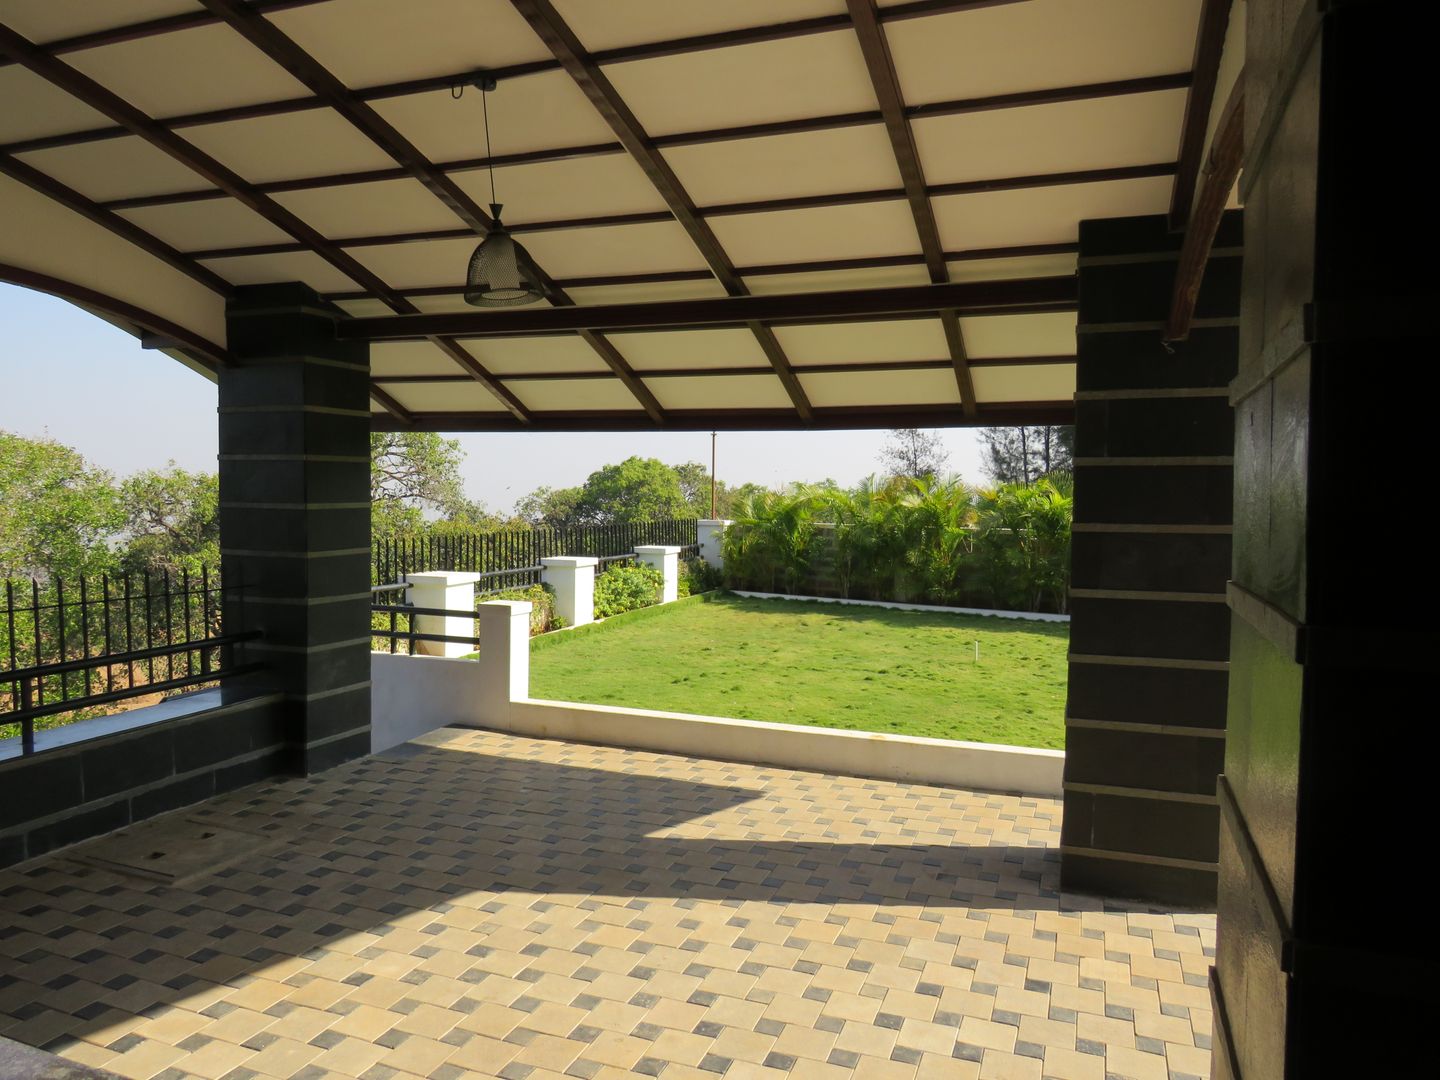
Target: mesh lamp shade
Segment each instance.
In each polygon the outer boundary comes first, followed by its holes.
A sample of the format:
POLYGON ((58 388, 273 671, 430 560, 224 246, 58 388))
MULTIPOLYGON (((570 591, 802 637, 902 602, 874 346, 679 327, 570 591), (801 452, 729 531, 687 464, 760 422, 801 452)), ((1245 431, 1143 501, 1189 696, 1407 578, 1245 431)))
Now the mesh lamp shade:
POLYGON ((476 249, 470 260, 464 297, 467 304, 478 307, 503 307, 530 304, 543 298, 543 292, 531 274, 521 263, 516 243, 500 221, 500 206, 492 204, 494 227, 476 249))

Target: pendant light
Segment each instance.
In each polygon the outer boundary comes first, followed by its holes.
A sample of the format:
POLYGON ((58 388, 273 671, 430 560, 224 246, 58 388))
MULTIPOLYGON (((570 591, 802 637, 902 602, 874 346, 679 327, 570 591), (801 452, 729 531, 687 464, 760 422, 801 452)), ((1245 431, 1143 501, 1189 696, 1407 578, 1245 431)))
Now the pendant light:
POLYGON ((486 142, 486 156, 489 169, 492 200, 490 206, 493 225, 472 255, 469 262, 464 299, 467 304, 481 308, 515 306, 533 303, 543 298, 543 291, 536 282, 534 272, 522 263, 518 247, 501 220, 502 205, 496 199, 493 161, 488 123, 488 91, 496 89, 496 80, 490 76, 482 76, 473 83, 481 90, 486 142))

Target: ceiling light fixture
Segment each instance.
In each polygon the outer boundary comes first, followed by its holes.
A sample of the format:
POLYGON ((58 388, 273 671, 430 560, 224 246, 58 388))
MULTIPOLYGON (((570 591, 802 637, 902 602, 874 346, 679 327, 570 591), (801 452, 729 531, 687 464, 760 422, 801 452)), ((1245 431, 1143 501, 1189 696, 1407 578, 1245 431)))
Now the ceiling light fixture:
POLYGON ((502 205, 496 200, 493 159, 488 122, 488 92, 495 90, 497 83, 493 76, 481 75, 470 83, 481 90, 486 144, 486 157, 490 175, 492 227, 470 258, 464 295, 467 304, 482 308, 515 306, 533 303, 543 298, 544 293, 536 280, 537 275, 501 220, 502 205))

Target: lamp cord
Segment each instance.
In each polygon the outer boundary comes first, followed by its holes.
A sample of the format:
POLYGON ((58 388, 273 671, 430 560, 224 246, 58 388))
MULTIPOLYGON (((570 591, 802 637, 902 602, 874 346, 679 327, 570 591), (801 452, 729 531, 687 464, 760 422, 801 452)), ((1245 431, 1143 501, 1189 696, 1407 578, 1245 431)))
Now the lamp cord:
POLYGON ((495 192, 493 157, 491 148, 490 133, 488 122, 488 94, 482 87, 482 112, 484 119, 484 124, 486 143, 486 153, 492 196, 491 200, 492 204, 498 203, 495 192))

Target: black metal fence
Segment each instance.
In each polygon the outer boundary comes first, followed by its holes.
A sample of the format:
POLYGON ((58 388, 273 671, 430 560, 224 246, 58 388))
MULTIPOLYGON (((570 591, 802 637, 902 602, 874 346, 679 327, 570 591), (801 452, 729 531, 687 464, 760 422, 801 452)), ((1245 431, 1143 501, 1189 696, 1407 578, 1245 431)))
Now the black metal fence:
POLYGON ((538 582, 540 559, 568 555, 596 556, 605 559, 633 552, 637 545, 665 545, 694 546, 698 541, 696 519, 669 519, 658 521, 597 526, 463 533, 443 533, 376 541, 373 546, 372 585, 397 583, 408 573, 443 570, 497 575, 494 589, 520 588, 538 582))
POLYGON ((235 666, 230 646, 257 635, 223 625, 226 602, 237 590, 206 570, 197 575, 118 575, 68 581, 7 580, 0 591, 0 738, 21 737, 23 753, 32 752, 36 720, 52 716, 63 722, 87 716, 126 699, 200 685, 243 670, 235 666))

